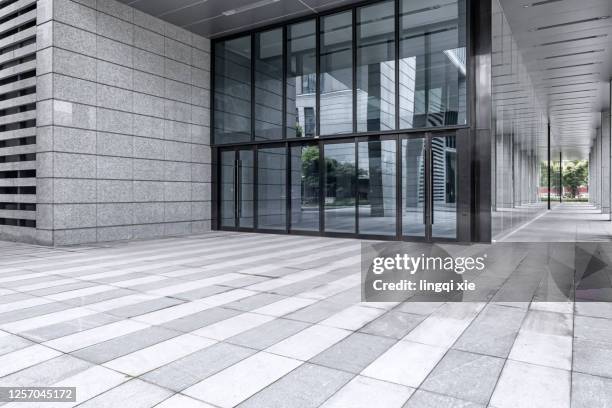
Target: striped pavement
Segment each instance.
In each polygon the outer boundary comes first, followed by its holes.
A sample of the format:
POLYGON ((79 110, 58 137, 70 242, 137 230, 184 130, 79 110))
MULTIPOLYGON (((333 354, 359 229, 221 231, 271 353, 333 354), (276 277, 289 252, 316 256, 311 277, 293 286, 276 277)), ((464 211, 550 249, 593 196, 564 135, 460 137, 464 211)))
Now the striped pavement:
POLYGON ((214 232, 197 236, 53 248, 0 241, 0 386, 77 386, 77 403, 4 403, 4 407, 92 407, 167 408, 202 407, 281 408, 322 407, 327 408, 514 407, 594 407, 612 403, 612 308, 608 303, 475 302, 453 303, 360 303, 360 240, 222 232, 214 232))

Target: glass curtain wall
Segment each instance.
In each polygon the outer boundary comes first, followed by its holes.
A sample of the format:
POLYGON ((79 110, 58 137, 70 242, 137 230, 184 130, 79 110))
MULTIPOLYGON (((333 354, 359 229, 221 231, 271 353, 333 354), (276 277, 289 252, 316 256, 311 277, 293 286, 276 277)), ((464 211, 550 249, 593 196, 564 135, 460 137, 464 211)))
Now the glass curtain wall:
POLYGON ((280 147, 259 148, 257 152, 257 197, 258 229, 279 230, 286 230, 286 209, 287 205, 286 201, 287 197, 286 190, 286 150, 284 146, 280 147))
POLYGON ((356 72, 357 132, 364 132, 386 130, 392 130, 396 128, 395 100, 396 96, 395 87, 396 81, 395 76, 396 68, 395 57, 396 53, 395 40, 395 0, 390 0, 357 9, 357 20, 356 24, 357 32, 357 65, 356 72))
POLYGON ((492 104, 494 139, 492 157, 492 229, 493 237, 502 237, 539 214, 547 205, 539 200, 540 173, 539 169, 541 160, 546 158, 545 154, 547 146, 547 126, 544 111, 532 84, 502 8, 498 0, 494 0, 492 18, 492 104))
POLYGON ((316 63, 316 22, 314 19, 305 22, 289 25, 287 29, 287 60, 286 107, 287 127, 286 134, 287 138, 313 137, 316 133, 316 98, 317 86, 316 63))
POLYGON ((382 235, 391 236, 396 234, 396 223, 397 219, 396 208, 396 140, 377 140, 373 141, 358 142, 358 197, 359 219, 359 233, 369 235, 382 235))
POLYGON ((432 7, 427 0, 382 0, 374 3, 269 30, 262 30, 246 36, 215 42, 214 144, 239 143, 249 141, 269 141, 331 135, 381 132, 408 129, 467 125, 466 0, 451 0, 432 7))
POLYGON ((454 132, 435 132, 425 138, 425 130, 466 125, 466 68, 466 0, 451 0, 433 5, 425 0, 381 0, 321 14, 313 18, 267 28, 214 42, 213 144, 219 147, 219 198, 220 226, 230 228, 414 238, 454 237, 456 233, 456 157, 454 132), (426 189, 426 171, 433 176, 432 193, 426 189), (431 146, 433 166, 425 160, 426 146, 431 146), (433 206, 425 217, 425 203, 429 196, 433 206), (432 211, 437 224, 426 221, 432 211))
POLYGON ((434 7, 428 2, 409 0, 400 0, 399 93, 400 122, 399 127, 403 129, 456 125, 467 124, 466 111, 466 35, 465 0, 449 1, 434 7))
POLYGON ((275 29, 255 34, 255 53, 254 57, 255 81, 255 93, 254 97, 255 109, 255 140, 273 140, 282 139, 283 133, 283 29, 275 29))
POLYGON ((215 43, 214 110, 214 140, 225 143, 237 143, 251 141, 251 36, 245 36, 236 39, 215 43))
POLYGON ((353 48, 352 11, 347 11, 326 16, 321 18, 320 45, 320 133, 324 135, 330 134, 353 133, 353 48))
POLYGON ((296 145, 291 147, 291 222, 290 226, 291 230, 304 231, 319 231, 319 212, 320 206, 319 202, 320 186, 320 157, 318 145, 296 145))
POLYGON ((355 143, 351 142, 349 143, 336 143, 324 145, 325 175, 324 206, 325 231, 335 233, 356 233, 356 227, 355 209, 356 201, 356 172, 355 143))

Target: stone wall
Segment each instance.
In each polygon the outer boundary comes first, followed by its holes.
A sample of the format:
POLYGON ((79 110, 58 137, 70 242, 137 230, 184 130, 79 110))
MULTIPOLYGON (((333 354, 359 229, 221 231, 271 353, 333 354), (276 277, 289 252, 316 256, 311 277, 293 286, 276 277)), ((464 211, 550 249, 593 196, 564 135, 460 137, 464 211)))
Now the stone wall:
POLYGON ((210 81, 210 41, 113 0, 39 0, 37 22, 37 203, 37 236, 39 242, 56 245, 200 233, 210 229, 211 207, 211 160, 209 123, 210 81))

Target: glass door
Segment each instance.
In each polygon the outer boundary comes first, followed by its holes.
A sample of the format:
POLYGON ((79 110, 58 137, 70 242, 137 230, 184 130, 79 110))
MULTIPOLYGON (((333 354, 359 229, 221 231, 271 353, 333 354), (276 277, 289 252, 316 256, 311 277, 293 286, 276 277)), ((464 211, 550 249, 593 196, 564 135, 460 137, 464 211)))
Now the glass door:
POLYGON ((222 228, 237 229, 245 229, 249 230, 254 228, 254 154, 252 148, 242 148, 238 149, 221 150, 220 166, 221 168, 220 181, 220 219, 222 228))
POLYGON ((443 136, 431 136, 429 139, 429 144, 431 168, 430 172, 431 194, 431 201, 430 218, 431 230, 430 234, 432 239, 456 239, 457 235, 457 176, 456 153, 456 138, 453 134, 443 136))
POLYGON ((424 239, 428 241, 444 239, 455 240, 457 235, 457 202, 456 139, 455 135, 440 135, 424 134, 426 135, 405 137, 401 139, 401 203, 402 233, 403 239, 414 240, 424 239))

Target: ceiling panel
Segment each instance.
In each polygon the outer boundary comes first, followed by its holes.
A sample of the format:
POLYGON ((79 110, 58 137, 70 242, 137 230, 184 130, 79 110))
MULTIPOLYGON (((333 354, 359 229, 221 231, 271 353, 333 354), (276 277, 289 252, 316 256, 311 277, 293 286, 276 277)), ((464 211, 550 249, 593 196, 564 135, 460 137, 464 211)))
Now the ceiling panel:
POLYGON ((541 102, 547 108, 554 139, 560 141, 564 157, 586 157, 596 130, 600 125, 600 112, 610 106, 609 81, 612 76, 612 4, 611 0, 555 0, 551 1, 521 0, 501 0, 502 6, 541 102))
POLYGON ((119 0, 124 3, 132 6, 144 12, 187 29, 197 34, 211 38, 232 34, 295 18, 317 13, 332 8, 357 3, 355 0, 320 1, 314 0, 182 0, 119 0))

